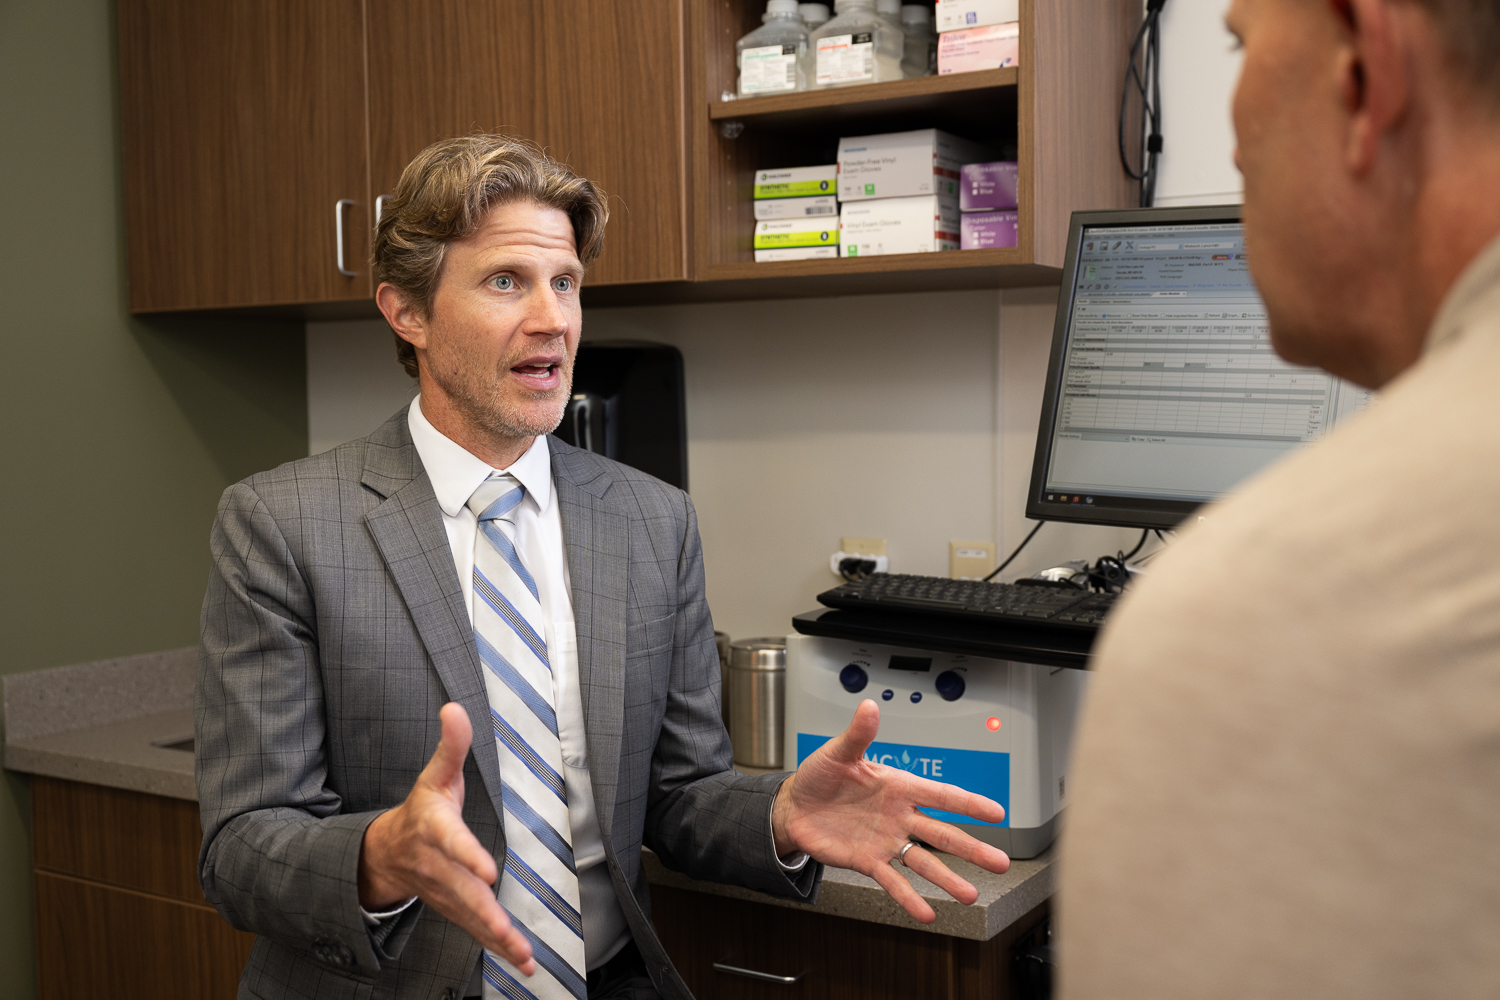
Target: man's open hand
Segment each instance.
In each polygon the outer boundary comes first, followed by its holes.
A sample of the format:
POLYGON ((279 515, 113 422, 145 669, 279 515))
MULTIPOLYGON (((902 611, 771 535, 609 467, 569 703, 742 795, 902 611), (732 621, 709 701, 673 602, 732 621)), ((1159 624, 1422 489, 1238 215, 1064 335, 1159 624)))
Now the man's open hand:
MULTIPOLYGON (((810 755, 779 789, 773 807, 772 822, 777 854, 784 856, 799 849, 822 863, 858 871, 876 880, 914 919, 927 924, 936 919, 932 908, 890 864, 913 837, 998 874, 1009 870, 1007 854, 919 811, 919 807, 935 808, 992 823, 1004 821, 1004 809, 991 799, 864 759, 864 754, 879 731, 879 707, 869 698, 860 703, 848 729, 810 755)), ((906 865, 962 903, 971 904, 979 897, 976 889, 923 847, 915 846, 906 852, 906 865)))
POLYGON ((380 911, 415 896, 470 933, 485 948, 500 955, 527 976, 535 972, 530 942, 514 927, 497 900, 493 887, 499 874, 494 858, 475 838, 460 816, 464 797, 463 766, 472 741, 472 727, 466 712, 456 703, 448 703, 441 711, 442 736, 437 749, 403 804, 377 817, 366 829, 359 865, 359 894, 361 906, 368 911, 380 911))

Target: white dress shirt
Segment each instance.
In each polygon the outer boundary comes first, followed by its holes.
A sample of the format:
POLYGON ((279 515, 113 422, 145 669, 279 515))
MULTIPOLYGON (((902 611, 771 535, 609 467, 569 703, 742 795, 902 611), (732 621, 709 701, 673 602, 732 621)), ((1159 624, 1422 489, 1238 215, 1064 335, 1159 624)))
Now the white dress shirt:
POLYGON ((515 477, 527 491, 517 510, 517 549, 538 587, 549 659, 553 669, 554 691, 575 862, 578 875, 587 967, 592 970, 607 961, 630 939, 629 930, 609 873, 589 773, 573 611, 561 520, 552 479, 550 453, 546 436, 541 434, 521 457, 505 470, 495 470, 432 426, 421 411, 419 395, 408 408, 408 427, 438 502, 471 624, 473 620, 472 568, 478 518, 465 506, 473 493, 494 471, 504 471, 515 477))

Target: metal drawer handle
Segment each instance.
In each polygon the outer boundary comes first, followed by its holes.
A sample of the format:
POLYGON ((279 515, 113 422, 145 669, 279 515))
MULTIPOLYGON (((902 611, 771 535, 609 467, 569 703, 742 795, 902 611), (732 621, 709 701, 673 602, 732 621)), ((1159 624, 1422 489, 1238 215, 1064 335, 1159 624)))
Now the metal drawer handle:
POLYGON ((733 966, 715 961, 712 968, 716 971, 740 976, 756 980, 784 985, 792 985, 802 980, 806 972, 799 973, 794 976, 782 976, 733 966))
POLYGON ((357 277, 356 272, 346 266, 344 231, 345 208, 354 206, 354 201, 350 199, 339 199, 336 203, 335 223, 336 235, 336 265, 340 274, 349 277, 357 277))

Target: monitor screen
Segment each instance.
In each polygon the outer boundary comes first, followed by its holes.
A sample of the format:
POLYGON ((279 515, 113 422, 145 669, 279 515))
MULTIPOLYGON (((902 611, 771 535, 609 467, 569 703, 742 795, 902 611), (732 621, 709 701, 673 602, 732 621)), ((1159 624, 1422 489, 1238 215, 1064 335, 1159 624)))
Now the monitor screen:
POLYGON ((1319 370, 1281 361, 1271 346, 1266 310, 1251 279, 1238 206, 1075 213, 1071 227, 1027 512, 1032 518, 1142 527, 1170 527, 1280 457, 1327 432, 1340 419, 1366 406, 1371 393, 1319 370))

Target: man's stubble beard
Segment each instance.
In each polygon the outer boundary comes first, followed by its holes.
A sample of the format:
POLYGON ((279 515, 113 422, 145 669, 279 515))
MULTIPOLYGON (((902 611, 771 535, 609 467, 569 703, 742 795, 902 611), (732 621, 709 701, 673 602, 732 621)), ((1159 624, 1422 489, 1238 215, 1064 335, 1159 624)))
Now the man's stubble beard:
POLYGON ((434 365, 432 373, 433 379, 449 398, 455 408, 471 425, 501 437, 516 439, 550 434, 560 425, 570 396, 574 369, 574 357, 565 357, 562 368, 562 382, 556 389, 543 393, 531 393, 524 404, 506 396, 504 387, 510 377, 510 365, 502 360, 498 369, 490 370, 488 380, 479 376, 487 370, 479 364, 469 364, 459 357, 450 372, 434 365), (538 413, 530 412, 540 403, 551 404, 551 408, 538 413))

